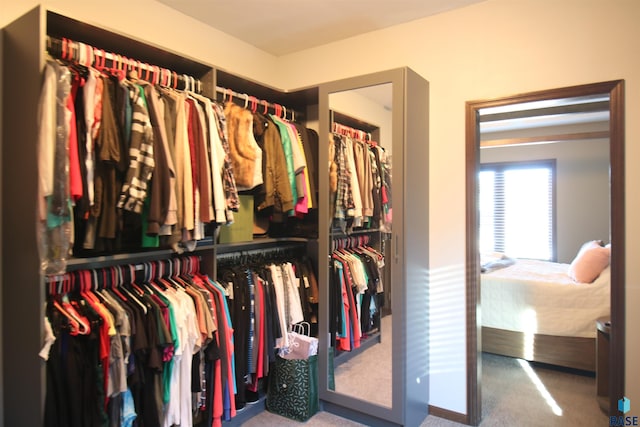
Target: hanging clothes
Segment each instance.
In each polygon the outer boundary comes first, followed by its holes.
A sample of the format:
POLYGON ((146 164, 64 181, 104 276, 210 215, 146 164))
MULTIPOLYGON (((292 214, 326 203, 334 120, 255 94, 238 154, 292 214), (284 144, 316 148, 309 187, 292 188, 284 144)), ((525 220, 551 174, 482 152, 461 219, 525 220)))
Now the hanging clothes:
POLYGON ((334 224, 344 232, 356 228, 375 229, 390 232, 392 220, 391 195, 391 165, 384 149, 375 143, 360 141, 347 135, 331 134, 329 141, 329 157, 330 195, 332 203, 331 212, 334 220, 334 224))
POLYGON ((265 155, 264 164, 265 171, 264 173, 265 181, 263 187, 256 196, 255 204, 259 210, 264 210, 271 207, 274 216, 273 221, 282 222, 284 213, 294 210, 294 199, 291 185, 288 177, 287 160, 281 137, 278 128, 272 119, 259 113, 254 113, 254 132, 259 145, 261 145, 265 155))
POLYGON ((228 139, 236 184, 240 190, 250 190, 263 183, 262 167, 263 155, 262 150, 256 141, 253 131, 253 117, 252 112, 228 101, 225 105, 224 111, 227 122, 228 139))
MULTIPOLYGON (((206 224, 228 224, 233 222, 233 213, 239 206, 223 108, 204 96, 155 85, 112 69, 83 67, 51 61, 44 71, 45 77, 41 93, 41 134, 39 147, 40 217, 45 219, 47 211, 66 213, 66 220, 55 219, 49 214, 50 229, 56 223, 73 230, 59 240, 73 246, 73 255, 80 256, 133 251, 146 247, 172 247, 175 251, 194 250, 197 241, 205 238, 206 224), (57 96, 62 100, 59 104, 54 103, 57 96)), ((252 132, 252 114, 240 108, 243 112, 242 128, 252 132)), ((254 183, 262 183, 262 159, 258 157, 254 183)), ((60 252, 66 257, 69 253, 67 249, 60 252)), ((43 266, 50 264, 43 257, 43 266)))
POLYGON ((380 315, 383 302, 383 294, 381 269, 384 265, 384 258, 381 253, 368 246, 360 246, 350 249, 338 249, 331 254, 330 297, 330 331, 337 350, 350 351, 359 347, 361 340, 374 331, 379 330, 380 315))
MULTIPOLYGON (((47 392, 45 400, 46 426, 129 425, 135 419, 148 426, 196 425, 195 420, 209 420, 208 425, 221 425, 222 421, 231 419, 236 413, 234 397, 237 393, 234 359, 233 327, 224 287, 194 269, 165 275, 145 266, 144 277, 137 277, 132 270, 122 269, 89 270, 66 274, 64 281, 73 280, 74 286, 61 292, 53 291, 47 299, 46 318, 50 323, 55 338, 40 353, 47 362, 47 392)), ((160 266, 164 262, 157 262, 151 266, 160 266)))
POLYGON ((230 314, 234 327, 233 335, 235 348, 235 372, 238 389, 235 399, 236 408, 242 408, 248 402, 254 400, 259 388, 259 380, 269 374, 269 366, 275 359, 276 350, 288 346, 287 333, 293 324, 305 321, 312 323, 317 331, 317 300, 318 292, 315 274, 310 268, 310 261, 305 257, 284 262, 270 263, 249 262, 247 267, 241 259, 238 265, 226 265, 224 261, 219 263, 218 280, 225 288, 228 296, 230 314))
POLYGON ((68 141, 70 113, 67 109, 67 102, 70 92, 70 72, 56 62, 48 61, 43 71, 44 75, 38 107, 39 130, 38 137, 38 222, 41 253, 40 254, 42 270, 49 273, 62 273, 66 267, 66 260, 71 244, 69 240, 71 225, 70 191, 67 184, 66 171, 69 160, 68 153, 68 141))

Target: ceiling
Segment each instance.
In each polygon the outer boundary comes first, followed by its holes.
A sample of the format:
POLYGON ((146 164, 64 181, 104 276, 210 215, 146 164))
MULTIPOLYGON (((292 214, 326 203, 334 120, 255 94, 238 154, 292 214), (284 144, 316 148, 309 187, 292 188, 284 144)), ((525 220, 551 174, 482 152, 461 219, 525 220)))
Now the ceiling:
POLYGON ((485 0, 156 0, 206 24, 274 55, 279 56, 422 18, 480 2, 485 0))
MULTIPOLYGON (((486 0, 155 0, 169 7, 273 55, 279 56, 307 49, 351 37, 475 4, 486 0)), ((530 128, 596 122, 606 122, 608 118, 608 107, 603 109, 601 99, 576 99, 558 101, 553 105, 542 104, 499 107, 481 112, 481 132, 486 135, 491 133, 530 128), (562 107, 567 111, 558 111, 562 107), (518 113, 518 109, 527 111, 518 113)), ((390 110, 390 95, 388 90, 380 88, 370 88, 361 91, 361 95, 366 97, 390 110)))

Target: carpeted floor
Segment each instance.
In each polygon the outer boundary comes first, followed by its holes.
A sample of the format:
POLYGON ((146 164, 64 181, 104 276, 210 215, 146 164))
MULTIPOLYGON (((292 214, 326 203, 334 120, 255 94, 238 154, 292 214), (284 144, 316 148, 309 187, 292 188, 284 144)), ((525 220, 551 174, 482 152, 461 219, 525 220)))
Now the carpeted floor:
POLYGON ((392 406, 392 351, 393 347, 392 340, 392 315, 382 317, 380 341, 343 363, 336 364, 334 373, 335 390, 339 393, 351 396, 356 396, 362 400, 382 406, 392 406), (375 375, 371 374, 372 369, 375 369, 375 375))
POLYGON ((481 426, 562 426, 608 426, 608 417, 600 410, 595 393, 595 379, 593 375, 558 368, 546 365, 533 364, 517 359, 488 354, 483 354, 482 377, 482 409, 483 419, 481 426))
MULTIPOLYGON (((483 354, 482 379, 482 427, 505 426, 532 427, 575 426, 586 427, 608 426, 608 417, 599 409, 595 396, 595 379, 592 375, 558 369, 550 366, 532 364, 511 358, 488 354, 483 354)), ((296 422, 265 411, 241 425, 248 427, 281 426, 301 426, 310 427, 333 426, 354 427, 363 425, 325 412, 320 412, 305 423, 296 422)), ((463 425, 429 415, 419 427, 455 427, 463 425)))

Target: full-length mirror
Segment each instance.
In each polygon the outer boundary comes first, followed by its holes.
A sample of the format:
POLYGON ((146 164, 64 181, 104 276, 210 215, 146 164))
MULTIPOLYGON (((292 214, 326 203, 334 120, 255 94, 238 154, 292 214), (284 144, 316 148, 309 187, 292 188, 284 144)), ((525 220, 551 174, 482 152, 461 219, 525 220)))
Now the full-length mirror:
MULTIPOLYGON (((616 81, 551 90, 487 101, 469 102, 467 107, 467 224, 469 331, 471 337, 469 349, 469 404, 472 422, 480 422, 480 374, 495 375, 496 360, 507 366, 516 357, 524 368, 535 362, 596 374, 595 387, 588 387, 586 392, 593 393, 594 418, 604 416, 597 409, 596 400, 605 413, 621 391, 624 325, 624 290, 621 279, 624 275, 624 222, 621 217, 624 208, 623 103, 623 82, 616 81), (587 256, 597 252, 601 256, 598 264, 587 256), (478 364, 489 361, 493 369, 480 369, 478 364), (480 301, 482 317, 476 306, 480 301)), ((553 413, 545 423, 553 423, 554 417, 571 416, 569 408, 547 399, 553 413)))
POLYGON ((319 263, 320 302, 319 393, 325 410, 343 415, 369 426, 389 422, 395 425, 419 425, 428 412, 428 293, 427 278, 428 248, 428 131, 428 82, 407 67, 322 84, 319 93, 319 126, 326 149, 320 149, 320 165, 327 165, 319 181, 320 210, 318 223, 327 233, 319 233, 318 246, 319 259, 326 256, 326 263, 319 263))
POLYGON ((392 83, 378 85, 331 93, 329 99, 331 135, 330 148, 330 198, 331 214, 330 237, 330 279, 329 283, 331 303, 329 316, 333 371, 329 380, 330 388, 336 392, 386 407, 392 407, 392 337, 391 294, 388 271, 385 267, 385 254, 392 227, 391 183, 392 177, 392 83), (375 366, 375 375, 370 374, 375 366))

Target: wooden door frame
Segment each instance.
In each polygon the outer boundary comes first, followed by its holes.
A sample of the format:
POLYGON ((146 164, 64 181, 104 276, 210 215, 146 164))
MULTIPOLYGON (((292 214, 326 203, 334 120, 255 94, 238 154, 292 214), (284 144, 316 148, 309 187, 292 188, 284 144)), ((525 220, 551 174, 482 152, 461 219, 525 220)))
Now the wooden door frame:
POLYGON ((470 101, 466 103, 466 277, 467 379, 467 420, 469 425, 479 425, 482 415, 481 386, 481 322, 477 315, 480 308, 480 270, 479 266, 477 196, 477 177, 480 157, 478 111, 483 108, 550 99, 601 94, 609 94, 610 172, 610 220, 612 249, 611 256, 611 318, 609 388, 610 413, 614 413, 617 406, 617 400, 624 395, 625 369, 625 192, 624 151, 625 145, 624 100, 624 80, 610 81, 528 93, 484 101, 470 101))

